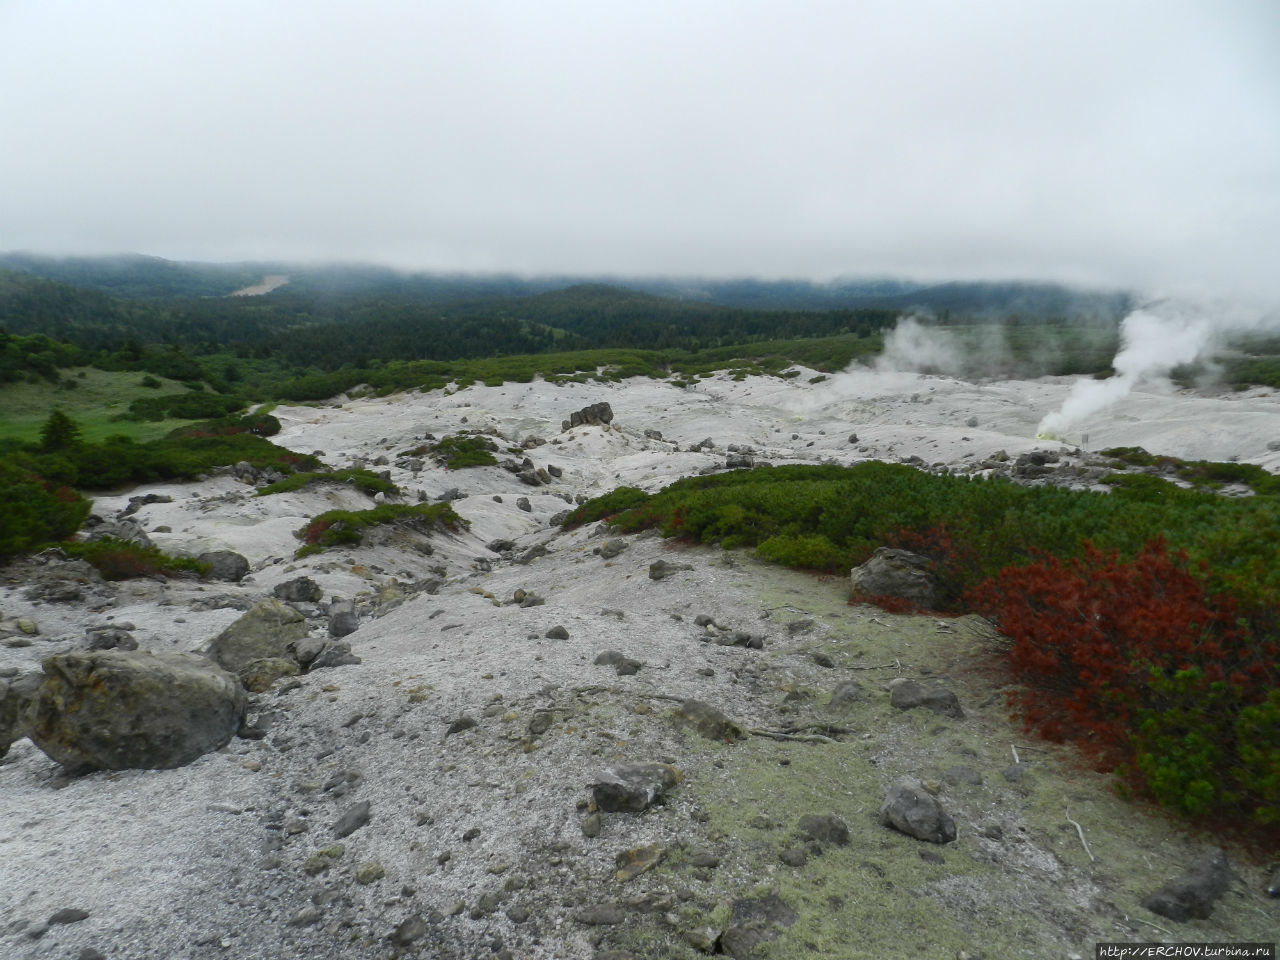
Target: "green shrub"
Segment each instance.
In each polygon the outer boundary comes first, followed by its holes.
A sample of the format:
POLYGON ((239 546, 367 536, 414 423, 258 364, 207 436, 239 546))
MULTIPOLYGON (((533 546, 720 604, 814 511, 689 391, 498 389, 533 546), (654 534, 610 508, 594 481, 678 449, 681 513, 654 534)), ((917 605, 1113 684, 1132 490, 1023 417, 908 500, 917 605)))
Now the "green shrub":
POLYGON ((149 421, 158 421, 166 419, 185 419, 200 420, 224 417, 243 408, 246 402, 238 398, 209 393, 201 390, 178 394, 172 394, 134 399, 130 404, 128 414, 123 415, 122 419, 149 421))
POLYGON ((448 503, 410 505, 384 504, 364 511, 328 511, 313 518, 294 534, 305 543, 295 554, 299 558, 336 546, 359 543, 363 534, 368 528, 379 525, 396 524, 421 533, 459 530, 469 525, 468 521, 459 516, 448 503))
POLYGON ((649 496, 638 488, 622 486, 605 495, 589 500, 575 508, 562 522, 562 529, 569 530, 618 514, 648 500, 649 496))
POLYGON ((75 533, 90 511, 92 504, 69 487, 49 480, 10 461, 0 461, 0 557, 32 552, 50 543, 65 539, 75 533))
POLYGON ((439 464, 448 469, 458 469, 494 465, 498 462, 493 452, 498 447, 494 441, 481 435, 469 434, 454 434, 438 441, 427 448, 439 464))
POLYGON ((335 483, 349 485, 372 496, 378 493, 393 495, 400 493, 397 485, 366 469, 349 468, 331 471, 311 471, 294 473, 284 479, 259 488, 256 495, 261 496, 295 491, 316 483, 335 483))
POLYGON ((171 556, 154 547, 144 547, 134 543, 113 538, 103 538, 81 543, 66 543, 62 548, 68 555, 87 561, 106 579, 112 581, 144 577, 159 576, 163 577, 202 576, 208 571, 208 565, 191 558, 171 556))

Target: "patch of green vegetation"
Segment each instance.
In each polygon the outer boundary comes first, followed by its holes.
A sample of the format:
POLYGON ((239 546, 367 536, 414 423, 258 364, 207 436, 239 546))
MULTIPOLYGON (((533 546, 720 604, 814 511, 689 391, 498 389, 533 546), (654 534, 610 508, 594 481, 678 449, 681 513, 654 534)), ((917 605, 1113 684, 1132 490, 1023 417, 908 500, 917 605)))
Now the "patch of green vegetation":
MULTIPOLYGON (((1169 456, 1151 454, 1141 447, 1119 447, 1101 451, 1101 455, 1131 466, 1156 468, 1164 474, 1181 480, 1200 490, 1216 491, 1227 485, 1239 485, 1247 487, 1256 494, 1269 496, 1280 493, 1280 478, 1257 465, 1232 462, 1188 461, 1169 456)), ((1104 482, 1135 489, 1145 482, 1137 479, 1140 475, 1120 475, 1109 476, 1104 482)))
POLYGON ((1125 480, 1111 494, 1046 487, 1025 487, 1006 480, 936 476, 901 465, 870 462, 851 466, 782 466, 683 479, 648 497, 630 490, 620 495, 630 506, 600 498, 579 506, 576 516, 599 518, 618 513, 613 522, 625 532, 649 528, 698 542, 755 547, 763 556, 801 569, 845 571, 866 560, 878 545, 902 546, 934 557, 944 582, 944 603, 957 605, 964 591, 1007 567, 1045 554, 1062 557, 1078 555, 1084 542, 1134 557, 1149 540, 1163 535, 1172 549, 1186 549, 1193 563, 1207 563, 1209 584, 1254 602, 1280 596, 1280 496, 1229 498, 1181 489, 1153 478, 1125 480))
POLYGON ((50 480, 8 458, 0 459, 0 557, 31 552, 53 542, 64 540, 75 533, 90 511, 91 503, 67 485, 50 480))
POLYGON ((105 579, 113 581, 143 577, 200 577, 208 571, 208 565, 189 557, 177 557, 169 555, 154 547, 144 547, 131 542, 108 537, 85 542, 70 542, 62 544, 62 551, 73 558, 82 559, 91 564, 105 579))
POLYGON ((244 408, 246 402, 238 397, 209 393, 202 390, 184 393, 134 399, 130 402, 128 413, 120 415, 120 419, 159 421, 169 419, 200 420, 224 417, 244 408))
POLYGON ((365 531, 377 525, 396 524, 418 532, 456 531, 470 525, 468 521, 458 515, 448 503, 410 505, 383 504, 371 509, 359 511, 332 510, 314 517, 295 534, 305 543, 295 554, 299 558, 337 546, 359 543, 365 531))
POLYGON ((426 448, 439 463, 448 469, 459 469, 494 465, 498 462, 494 454, 498 447, 495 441, 483 435, 460 433, 445 437, 426 448))
POLYGON ((259 488, 256 495, 261 496, 296 491, 311 485, 321 483, 346 484, 372 496, 378 493, 393 495, 400 493, 397 485, 368 470, 361 468, 348 468, 330 471, 310 471, 294 473, 281 480, 259 488))
MULTIPOLYGON (((683 479, 650 496, 624 495, 635 502, 610 521, 625 532, 649 528, 696 542, 754 548, 760 558, 803 569, 844 571, 865 561, 878 546, 902 547, 926 556, 940 585, 936 609, 960 612, 976 608, 996 620, 1015 642, 1010 662, 1031 690, 1020 709, 1041 730, 1035 704, 1051 704, 1047 720, 1069 715, 1067 726, 1043 727, 1049 737, 1094 735, 1092 759, 1107 764, 1154 797, 1187 814, 1263 821, 1278 816, 1267 786, 1280 772, 1264 750, 1256 768, 1240 761, 1233 727, 1244 708, 1257 709, 1278 680, 1272 653, 1280 642, 1275 611, 1280 605, 1280 502, 1269 474, 1260 478, 1234 464, 1174 464, 1172 470, 1210 482, 1252 480, 1263 489, 1254 497, 1230 498, 1182 488, 1148 475, 1118 478, 1111 494, 1019 485, 1007 480, 935 476, 903 466, 871 462, 849 467, 786 466, 683 479), (1088 704, 1105 701, 1111 714, 1131 709, 1137 725, 1105 725, 1088 704), (1103 686, 1077 704, 1071 697, 1091 684, 1103 686), (1068 702, 1058 710, 1061 689, 1068 702)), ((583 516, 608 516, 612 505, 595 500, 580 507, 583 516)))
POLYGON ((151 389, 141 385, 135 372, 102 370, 90 367, 78 367, 61 372, 77 385, 73 391, 47 380, 9 382, 0 387, 0 440, 33 441, 38 436, 40 428, 51 409, 61 409, 79 423, 84 439, 90 442, 98 442, 113 434, 126 435, 137 441, 153 440, 166 434, 183 421, 143 422, 129 419, 130 404, 139 399, 158 399, 162 396, 182 396, 188 392, 180 383, 162 380, 160 388, 151 389))
POLYGON ((562 523, 563 530, 571 530, 586 524, 613 516, 647 501, 650 496, 638 488, 624 486, 619 487, 607 494, 592 499, 574 509, 562 523))

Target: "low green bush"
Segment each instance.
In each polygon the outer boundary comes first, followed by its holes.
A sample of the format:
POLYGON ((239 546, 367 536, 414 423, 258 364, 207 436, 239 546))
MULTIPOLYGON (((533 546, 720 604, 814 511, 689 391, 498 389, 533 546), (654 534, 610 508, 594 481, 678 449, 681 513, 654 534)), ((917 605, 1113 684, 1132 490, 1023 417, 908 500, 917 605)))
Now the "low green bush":
POLYGON ((586 524, 613 516, 648 500, 649 495, 637 488, 622 486, 600 497, 594 498, 575 508, 562 522, 563 529, 571 530, 586 524))
POLYGON ((84 560, 92 565, 105 579, 113 581, 143 577, 199 577, 208 572, 208 565, 191 558, 171 556, 154 547, 144 547, 131 542, 108 537, 92 541, 62 544, 62 550, 70 556, 84 560))
POLYGON ((457 531, 469 525, 468 521, 458 515, 448 503, 410 505, 383 504, 371 509, 359 511, 330 510, 313 518, 294 534, 305 543, 295 554, 299 558, 337 546, 359 543, 365 530, 378 525, 397 524, 419 532, 457 531))
POLYGON ((269 484, 258 489, 256 495, 261 496, 296 491, 316 483, 337 483, 351 486, 372 496, 379 493, 394 495, 400 493, 397 485, 368 470, 359 468, 349 468, 330 471, 314 471, 296 472, 279 481, 269 484))
POLYGON ((445 437, 427 447, 427 451, 434 457, 439 464, 449 469, 458 469, 494 465, 498 462, 494 455, 497 445, 493 440, 482 435, 460 433, 445 437))

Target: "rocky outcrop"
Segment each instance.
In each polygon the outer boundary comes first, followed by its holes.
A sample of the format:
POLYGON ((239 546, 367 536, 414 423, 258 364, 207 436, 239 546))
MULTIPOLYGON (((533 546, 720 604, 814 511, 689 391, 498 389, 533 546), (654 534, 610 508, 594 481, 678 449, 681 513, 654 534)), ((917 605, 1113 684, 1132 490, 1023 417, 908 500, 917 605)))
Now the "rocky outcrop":
POLYGON ((295 610, 274 598, 267 598, 258 603, 209 642, 200 652, 226 670, 237 673, 249 662, 260 659, 290 656, 290 645, 308 635, 308 628, 304 618, 295 610))
POLYGON ((569 419, 562 422, 562 431, 566 431, 574 427, 585 425, 607 425, 612 422, 614 415, 609 403, 601 401, 587 406, 571 414, 569 419))
POLYGON ((898 597, 927 608, 935 605, 938 597, 938 582, 936 576, 928 569, 930 562, 926 557, 902 549, 882 547, 877 549, 867 562, 853 569, 850 576, 853 590, 860 595, 898 597))
POLYGON ((44 676, 31 707, 30 739, 51 758, 73 770, 93 769, 170 768, 181 766, 228 743, 242 723, 246 706, 245 694, 236 677, 196 654, 101 651, 55 655, 43 661, 44 676))

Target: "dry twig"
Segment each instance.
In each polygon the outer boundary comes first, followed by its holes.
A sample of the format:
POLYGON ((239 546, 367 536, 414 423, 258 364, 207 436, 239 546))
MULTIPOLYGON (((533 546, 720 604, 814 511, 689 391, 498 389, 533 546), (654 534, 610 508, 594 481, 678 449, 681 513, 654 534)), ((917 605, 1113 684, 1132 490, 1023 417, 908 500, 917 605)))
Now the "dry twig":
POLYGON ((1069 809, 1065 809, 1065 815, 1068 822, 1075 827, 1083 847, 1092 862, 1096 862, 1096 858, 1092 853, 1087 842, 1081 825, 1070 817, 1069 813, 1069 809))

